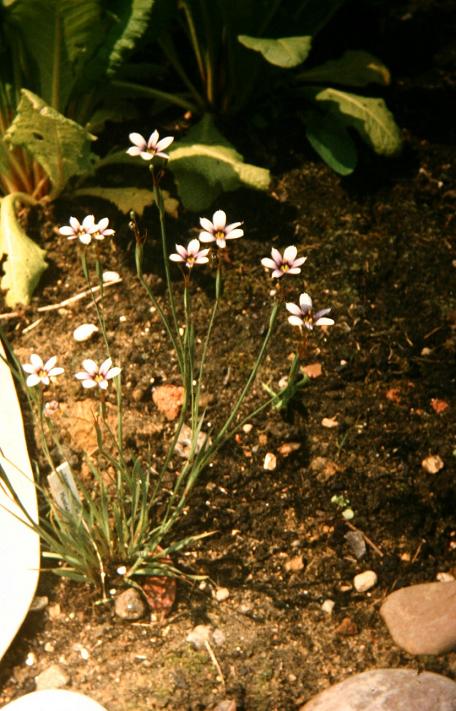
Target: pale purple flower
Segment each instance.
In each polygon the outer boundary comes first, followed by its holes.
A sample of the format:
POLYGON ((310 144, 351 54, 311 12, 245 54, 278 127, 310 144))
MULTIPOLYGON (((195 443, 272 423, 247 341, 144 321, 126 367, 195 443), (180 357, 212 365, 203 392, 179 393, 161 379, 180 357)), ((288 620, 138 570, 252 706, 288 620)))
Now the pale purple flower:
POLYGON ((297 258, 297 248, 292 245, 285 248, 283 255, 274 247, 271 250, 272 259, 268 257, 261 259, 261 264, 266 268, 272 270, 272 277, 277 279, 281 278, 284 274, 299 274, 301 271, 300 267, 303 265, 307 258, 305 257, 301 257, 297 258))
POLYGON ((226 239, 234 239, 242 237, 245 232, 238 227, 243 223, 237 222, 226 225, 227 216, 223 210, 218 210, 213 215, 212 222, 206 218, 200 218, 200 224, 203 230, 199 235, 200 241, 204 243, 216 242, 217 246, 222 249, 226 247, 226 239))
POLYGON ((105 217, 98 222, 96 226, 96 230, 93 234, 93 237, 98 240, 102 240, 106 237, 114 236, 115 232, 112 228, 108 228, 109 219, 105 217))
POLYGON ((105 391, 108 388, 109 380, 119 375, 121 371, 121 367, 115 366, 113 368, 111 358, 107 358, 99 367, 92 359, 85 359, 82 364, 84 370, 75 374, 76 378, 81 381, 81 385, 87 389, 98 387, 105 391))
POLYGON ((168 159, 169 155, 163 151, 174 141, 174 138, 169 136, 159 140, 159 134, 156 129, 150 136, 147 141, 141 134, 134 132, 129 134, 129 139, 134 145, 127 149, 127 153, 132 156, 140 156, 143 160, 150 161, 156 156, 168 159))
POLYGON ((184 263, 187 268, 191 269, 194 265, 207 263, 209 261, 207 256, 210 250, 208 249, 200 249, 200 243, 198 239, 193 239, 188 244, 187 249, 182 245, 176 244, 176 253, 171 254, 169 257, 171 261, 184 263))
POLYGON ((289 323, 294 326, 304 327, 312 331, 314 326, 327 326, 335 324, 332 318, 327 318, 327 314, 332 310, 329 308, 322 309, 313 314, 313 304, 310 295, 306 293, 302 293, 299 298, 299 305, 292 303, 286 303, 286 308, 292 315, 288 317, 289 323))
POLYGON ((94 215, 87 215, 81 223, 74 217, 70 217, 69 222, 71 224, 63 226, 59 230, 60 234, 67 237, 69 240, 78 239, 82 244, 87 245, 91 243, 92 239, 99 228, 95 221, 94 215))
POLYGON ((28 387, 33 387, 41 383, 46 386, 48 386, 53 378, 63 373, 64 369, 60 367, 56 367, 57 356, 53 356, 44 363, 41 357, 36 354, 31 354, 30 359, 30 363, 22 364, 22 368, 29 375, 26 379, 26 383, 28 387))
POLYGON ((51 418, 60 410, 60 404, 59 402, 55 400, 51 400, 44 403, 43 410, 43 414, 48 417, 51 418))

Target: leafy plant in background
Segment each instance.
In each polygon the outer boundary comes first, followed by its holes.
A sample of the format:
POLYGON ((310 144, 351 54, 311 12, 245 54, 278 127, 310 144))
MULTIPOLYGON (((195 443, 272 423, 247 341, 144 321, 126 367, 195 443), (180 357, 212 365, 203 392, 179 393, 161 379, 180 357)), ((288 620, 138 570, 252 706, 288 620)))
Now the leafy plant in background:
POLYGON ((56 199, 71 180, 92 174, 99 161, 92 151, 93 131, 101 129, 106 120, 120 120, 131 114, 131 107, 121 99, 120 91, 116 90, 114 100, 111 81, 146 29, 155 0, 0 0, 0 256, 5 255, 1 288, 7 290, 6 303, 12 307, 16 302, 27 303, 46 265, 44 251, 29 238, 18 221, 17 210, 22 205, 34 205, 56 199))
POLYGON ((383 100, 352 92, 370 84, 385 86, 391 81, 388 69, 376 58, 364 51, 347 51, 340 58, 306 69, 302 66, 309 58, 315 36, 330 20, 345 0, 245 0, 238 2, 231 0, 156 0, 154 12, 162 28, 159 36, 153 35, 168 62, 167 93, 156 85, 142 86, 133 81, 116 81, 117 86, 157 100, 157 107, 167 103, 187 108, 192 114, 203 117, 182 143, 178 141, 172 153, 170 166, 175 175, 181 198, 187 207, 198 210, 207 208, 219 192, 247 183, 258 188, 266 188, 270 177, 267 172, 251 165, 242 166, 243 159, 217 129, 213 116, 259 113, 258 107, 277 104, 301 106, 306 135, 311 145, 331 168, 342 175, 350 174, 357 164, 357 147, 352 135, 353 130, 379 155, 390 156, 398 152, 401 145, 400 132, 383 100), (176 89, 169 93, 170 81, 176 89))
MULTIPOLYGON (((60 234, 79 247, 83 272, 90 287, 103 338, 104 356, 100 365, 91 358, 85 358, 75 376, 85 390, 94 393, 94 424, 98 444, 96 457, 86 456, 92 479, 89 484, 65 461, 56 464, 56 458, 64 459, 55 415, 59 407, 53 382, 64 377, 64 369, 55 355, 45 360, 38 354, 31 354, 29 362, 20 364, 9 345, 13 371, 22 385, 36 419, 40 445, 49 470, 48 485, 38 484, 47 505, 47 512, 37 526, 21 506, 29 525, 40 534, 46 549, 44 556, 57 563, 52 570, 59 575, 97 586, 106 601, 110 586, 134 586, 146 592, 148 576, 161 576, 168 579, 184 575, 173 559, 179 552, 209 532, 180 537, 178 525, 191 502, 191 494, 202 473, 219 450, 247 422, 268 408, 288 401, 304 383, 295 383, 299 367, 302 336, 315 325, 330 326, 335 322, 326 316, 330 309, 312 315, 312 301, 308 295, 297 316, 289 323, 299 329, 298 350, 291 365, 287 382, 246 413, 243 406, 253 389, 273 336, 281 303, 277 299, 272 303, 268 322, 254 362, 224 421, 213 425, 207 424, 201 396, 210 379, 206 372, 217 313, 222 297, 222 273, 227 261, 225 251, 232 242, 244 236, 244 227, 239 221, 228 224, 226 213, 219 209, 210 218, 200 217, 200 234, 186 245, 176 244, 171 254, 166 232, 164 201, 161 184, 164 173, 165 148, 170 145, 171 137, 160 139, 155 131, 147 142, 137 133, 130 134, 133 144, 128 153, 140 157, 151 165, 155 202, 159 213, 161 244, 166 278, 166 297, 164 302, 156 298, 143 274, 144 240, 133 213, 130 225, 136 239, 136 267, 139 280, 161 320, 174 351, 183 390, 183 400, 175 430, 159 467, 155 468, 147 451, 130 456, 125 450, 120 376, 122 368, 113 364, 106 332, 103 305, 103 275, 98 246, 105 239, 114 235, 106 217, 97 222, 92 214, 81 222, 72 216, 70 224, 60 228, 60 234), (194 269, 210 266, 215 270, 215 295, 205 334, 197 335, 192 305, 194 269), (109 421, 108 408, 112 386, 116 394, 116 425, 109 421), (182 280, 177 289, 171 278, 171 265, 181 268, 182 280), (100 302, 95 296, 91 284, 99 280, 100 302)), ((265 257, 262 265, 273 270, 272 278, 294 278, 305 260, 291 244, 280 258, 273 250, 274 261, 265 257)), ((0 465, 0 482, 20 506, 5 472, 0 465)))

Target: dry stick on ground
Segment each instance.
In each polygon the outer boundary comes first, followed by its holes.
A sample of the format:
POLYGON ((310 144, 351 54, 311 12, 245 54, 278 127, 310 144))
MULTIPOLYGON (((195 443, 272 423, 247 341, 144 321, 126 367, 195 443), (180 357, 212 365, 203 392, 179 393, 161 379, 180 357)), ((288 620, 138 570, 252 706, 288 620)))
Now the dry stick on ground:
POLYGON ((211 660, 215 667, 221 680, 222 685, 225 689, 225 681, 223 673, 219 663, 211 646, 207 639, 204 643, 207 651, 211 659, 211 660))
MULTIPOLYGON (((101 286, 95 286, 90 289, 83 291, 56 304, 54 304, 38 307, 37 310, 40 313, 59 309, 71 304, 100 290, 101 286)), ((23 311, 14 311, 0 314, 0 320, 6 320, 14 318, 18 318, 23 315, 23 311)), ((113 281, 109 281, 103 284, 103 288, 122 282, 122 277, 113 281)))

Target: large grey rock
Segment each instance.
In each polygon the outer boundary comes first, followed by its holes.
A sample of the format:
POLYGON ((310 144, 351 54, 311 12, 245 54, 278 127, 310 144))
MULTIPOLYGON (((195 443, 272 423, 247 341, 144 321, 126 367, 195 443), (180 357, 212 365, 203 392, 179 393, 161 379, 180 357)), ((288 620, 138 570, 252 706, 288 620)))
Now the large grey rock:
POLYGON ((351 677, 329 688, 316 696, 299 709, 301 711, 456 711, 456 683, 446 677, 430 672, 419 673, 410 669, 381 669, 364 672, 351 677))
POLYGON ((388 596, 382 606, 380 612, 395 643, 409 653, 414 655, 427 654, 441 654, 456 649, 456 581, 441 583, 428 583, 416 585, 399 589, 388 596))

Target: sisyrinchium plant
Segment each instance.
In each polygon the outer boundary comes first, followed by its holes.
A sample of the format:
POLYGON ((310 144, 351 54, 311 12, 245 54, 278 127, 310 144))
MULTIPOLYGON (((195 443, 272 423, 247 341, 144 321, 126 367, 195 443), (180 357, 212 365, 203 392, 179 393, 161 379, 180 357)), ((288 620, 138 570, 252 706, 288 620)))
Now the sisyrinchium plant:
MULTIPOLYGON (((222 281, 226 251, 235 249, 236 240, 246 236, 242 221, 229 222, 223 209, 216 210, 211 219, 201 216, 199 235, 185 244, 169 245, 166 231, 163 195, 161 185, 168 157, 165 148, 171 144, 171 138, 159 139, 158 135, 145 144, 133 135, 137 155, 149 164, 159 217, 162 252, 166 277, 167 299, 156 298, 143 272, 144 241, 135 214, 131 214, 130 227, 135 237, 135 260, 138 279, 159 315, 176 356, 179 379, 183 387, 183 401, 175 428, 160 465, 154 467, 148 451, 127 455, 124 438, 121 380, 123 366, 110 353, 102 302, 93 297, 104 345, 104 354, 88 355, 73 376, 94 400, 93 414, 98 446, 95 454, 86 457, 92 478, 90 482, 71 468, 63 453, 56 415, 59 405, 57 385, 69 372, 61 357, 32 353, 28 363, 18 363, 10 346, 14 372, 23 386, 38 425, 39 440, 48 468, 47 484, 40 479, 39 488, 47 504, 47 511, 37 526, 28 518, 29 525, 39 532, 45 547, 44 556, 56 563, 52 569, 57 574, 97 586, 106 601, 112 586, 133 585, 142 590, 145 576, 184 577, 177 556, 182 550, 210 533, 205 531, 191 536, 179 534, 179 523, 191 501, 191 494, 201 475, 220 449, 245 423, 271 407, 285 406, 303 384, 300 377, 300 342, 313 325, 329 326, 335 322, 326 316, 328 310, 313 315, 311 298, 302 293, 299 307, 293 304, 293 322, 300 330, 298 349, 283 387, 249 408, 245 404, 256 382, 274 333, 281 306, 278 288, 258 351, 246 379, 222 421, 208 424, 202 402, 202 391, 211 384, 206 372, 217 313, 222 298, 222 281), (205 333, 197 335, 192 305, 194 269, 215 269, 215 289, 213 305, 205 333), (114 399, 117 407, 116 426, 109 417, 108 406, 114 399), (181 270, 182 281, 172 278, 171 268, 181 270)), ((83 272, 90 287, 98 279, 103 298, 103 276, 99 246, 103 239, 114 237, 106 217, 99 220, 90 215, 81 220, 71 217, 68 225, 60 227, 60 234, 80 253, 83 272)), ((273 259, 262 258, 263 267, 273 269, 272 278, 293 280, 299 274, 305 261, 291 244, 282 255, 273 251, 273 259)), ((14 498, 14 493, 5 473, 0 470, 0 476, 14 498)))

